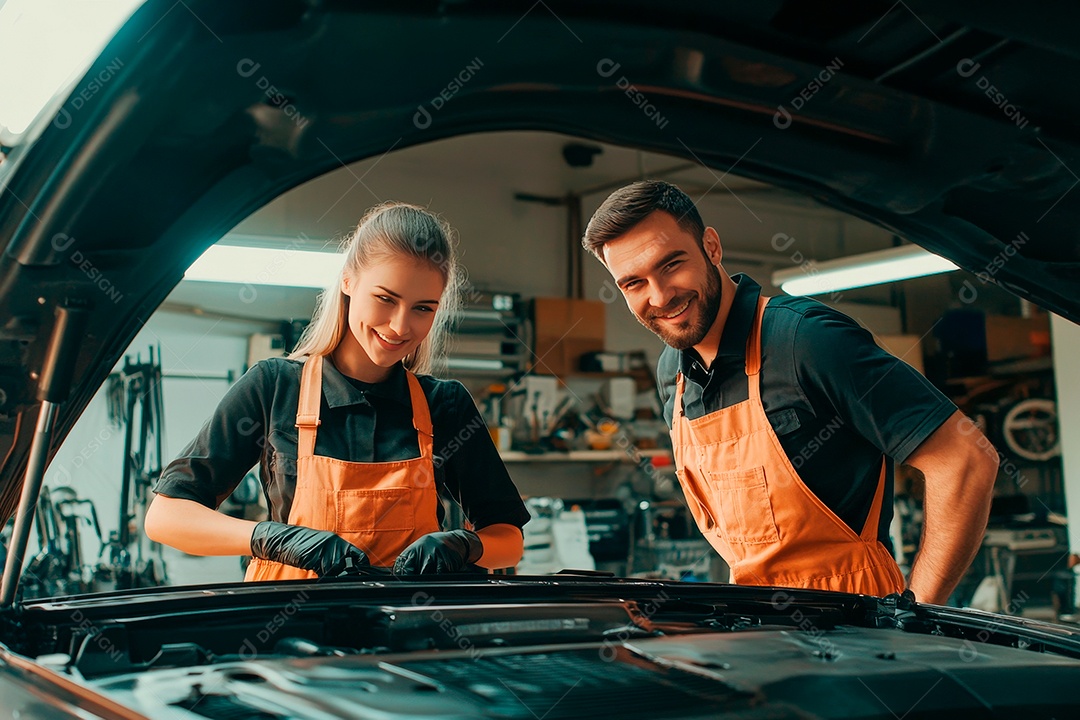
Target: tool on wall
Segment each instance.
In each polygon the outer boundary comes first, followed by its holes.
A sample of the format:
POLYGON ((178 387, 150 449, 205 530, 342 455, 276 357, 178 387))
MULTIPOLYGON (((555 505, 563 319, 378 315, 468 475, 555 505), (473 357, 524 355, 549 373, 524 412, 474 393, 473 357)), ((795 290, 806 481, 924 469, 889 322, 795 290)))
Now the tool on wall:
POLYGON ((27 565, 19 591, 21 599, 85 593, 99 591, 95 566, 84 560, 81 526, 88 525, 95 533, 99 546, 104 547, 96 509, 91 500, 77 497, 76 490, 66 486, 43 490, 39 498, 36 520, 39 550, 27 565))
POLYGON ((149 362, 143 362, 140 354, 133 360, 128 356, 121 371, 110 376, 108 389, 110 421, 117 427, 124 427, 125 433, 118 530, 110 531, 106 547, 109 557, 102 567, 110 573, 117 588, 150 587, 166 583, 167 579, 160 545, 149 540, 141 531, 143 518, 150 500, 150 489, 154 480, 162 472, 164 424, 164 413, 161 383, 160 346, 156 357, 152 345, 149 350, 149 362))

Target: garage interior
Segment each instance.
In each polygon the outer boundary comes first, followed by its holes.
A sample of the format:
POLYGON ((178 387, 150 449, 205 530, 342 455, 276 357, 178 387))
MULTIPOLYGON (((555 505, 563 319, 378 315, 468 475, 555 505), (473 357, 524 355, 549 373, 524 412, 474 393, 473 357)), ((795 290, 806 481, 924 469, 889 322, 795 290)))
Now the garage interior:
MULTIPOLYGON (((584 224, 610 191, 640 178, 664 179, 693 196, 706 224, 716 228, 723 244, 725 271, 752 275, 769 295, 780 294, 774 276, 812 276, 817 265, 909 244, 887 230, 821 205, 811 198, 740 177, 738 163, 723 173, 686 160, 539 131, 474 134, 391 151, 311 180, 249 216, 216 245, 265 252, 247 264, 249 279, 210 281, 193 271, 151 317, 53 460, 46 475, 46 518, 37 544, 52 543, 70 558, 54 579, 38 577, 41 595, 110 589, 120 567, 136 567, 143 583, 185 584, 241 580, 244 570, 236 557, 195 557, 149 544, 140 534, 140 518, 154 476, 193 437, 233 381, 258 359, 285 354, 311 315, 319 288, 297 279, 312 254, 330 255, 369 207, 387 199, 418 203, 442 215, 455 228, 469 280, 468 306, 459 326, 448 372, 471 391, 534 518, 526 528, 526 556, 515 572, 532 575, 573 568, 696 581, 726 581, 726 568, 694 526, 678 489, 653 374, 662 344, 632 317, 606 270, 579 246, 584 224)), ((1075 578, 1066 518, 1069 505, 1080 506, 1080 396, 1074 383, 1080 356, 1080 329, 996 287, 985 274, 959 270, 814 296, 852 316, 888 350, 917 368, 985 430, 1001 460, 993 510, 982 548, 952 600, 957 605, 1068 622, 1074 617, 1075 578)), ((922 479, 909 469, 897 468, 892 538, 901 567, 907 571, 919 545, 922 479)), ((258 483, 251 474, 221 510, 257 520, 265 516, 258 483)))

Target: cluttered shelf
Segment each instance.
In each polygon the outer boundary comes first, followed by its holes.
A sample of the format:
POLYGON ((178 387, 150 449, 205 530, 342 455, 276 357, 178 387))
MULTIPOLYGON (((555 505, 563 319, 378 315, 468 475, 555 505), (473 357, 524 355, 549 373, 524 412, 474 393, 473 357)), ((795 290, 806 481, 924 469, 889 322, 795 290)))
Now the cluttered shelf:
POLYGON ((500 453, 504 462, 636 462, 641 458, 670 457, 671 451, 663 448, 643 449, 628 449, 590 450, 578 450, 562 452, 529 453, 522 451, 505 450, 500 453))

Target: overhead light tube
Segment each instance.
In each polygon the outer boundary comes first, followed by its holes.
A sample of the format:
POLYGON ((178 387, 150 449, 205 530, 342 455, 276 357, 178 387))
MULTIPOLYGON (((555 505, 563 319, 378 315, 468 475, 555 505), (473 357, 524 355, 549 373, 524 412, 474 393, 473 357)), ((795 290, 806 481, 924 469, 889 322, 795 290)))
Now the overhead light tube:
POLYGON ((323 289, 332 284, 340 271, 344 261, 344 255, 336 252, 323 252, 297 249, 293 247, 279 248, 249 247, 218 244, 211 246, 186 270, 184 281, 194 281, 323 289))
POLYGON ((772 283, 791 295, 816 295, 892 282, 948 272, 959 269, 957 265, 916 245, 906 245, 898 247, 780 270, 773 273, 772 283))

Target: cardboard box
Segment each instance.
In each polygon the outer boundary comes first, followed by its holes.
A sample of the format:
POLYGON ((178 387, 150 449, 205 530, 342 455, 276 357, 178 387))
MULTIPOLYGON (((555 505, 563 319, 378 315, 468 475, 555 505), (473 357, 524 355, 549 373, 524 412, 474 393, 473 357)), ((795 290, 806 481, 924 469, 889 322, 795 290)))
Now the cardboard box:
POLYGON ((533 331, 535 342, 533 350, 536 356, 532 358, 533 372, 540 374, 565 375, 579 372, 579 359, 584 353, 604 351, 605 345, 606 304, 601 301, 561 298, 535 298, 533 302, 533 331))
POLYGON ((987 361, 991 362, 1039 356, 1049 354, 1049 316, 1043 312, 1028 318, 988 314, 985 316, 986 330, 987 361))

